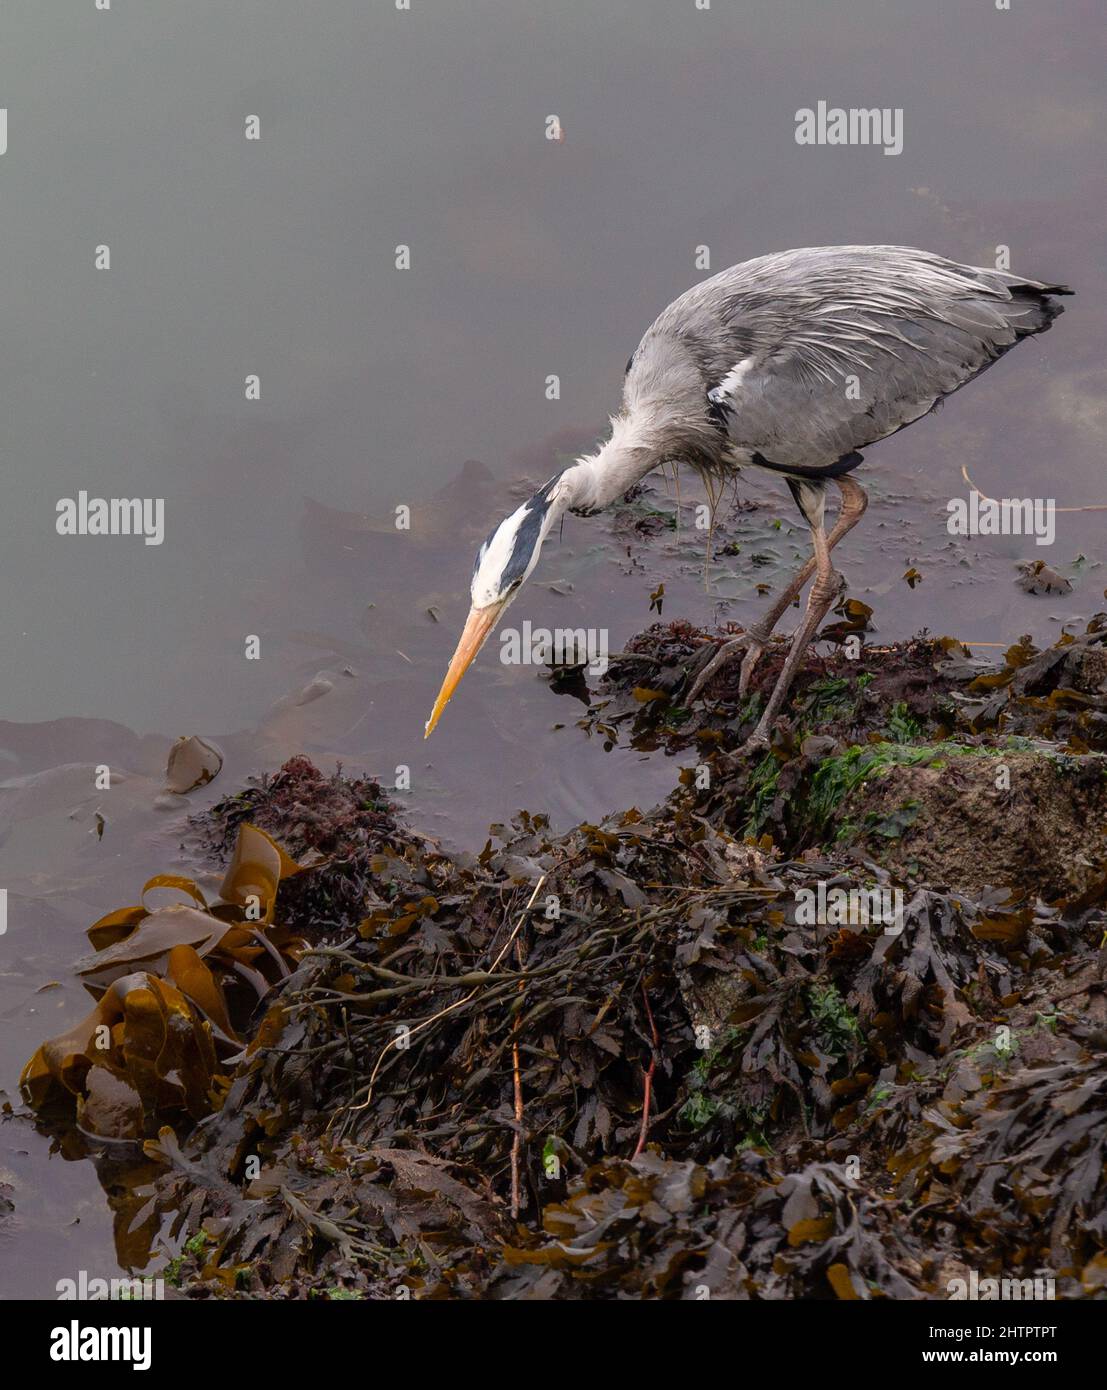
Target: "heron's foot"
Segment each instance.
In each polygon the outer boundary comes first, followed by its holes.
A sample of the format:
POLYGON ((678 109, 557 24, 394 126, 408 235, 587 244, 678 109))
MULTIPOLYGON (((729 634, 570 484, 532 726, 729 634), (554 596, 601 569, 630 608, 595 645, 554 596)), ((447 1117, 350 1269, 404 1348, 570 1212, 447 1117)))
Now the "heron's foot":
POLYGON ((752 628, 721 645, 697 674, 687 696, 687 703, 691 704, 701 695, 715 675, 730 663, 739 651, 744 652, 740 673, 738 695, 745 697, 756 664, 768 642, 756 629, 752 628))
POLYGON ((771 731, 758 726, 746 739, 727 752, 725 760, 731 768, 737 769, 745 765, 750 772, 771 748, 771 731))
POLYGON ((738 693, 739 698, 744 698, 748 692, 754 670, 768 645, 768 640, 763 641, 751 639, 741 666, 738 693))

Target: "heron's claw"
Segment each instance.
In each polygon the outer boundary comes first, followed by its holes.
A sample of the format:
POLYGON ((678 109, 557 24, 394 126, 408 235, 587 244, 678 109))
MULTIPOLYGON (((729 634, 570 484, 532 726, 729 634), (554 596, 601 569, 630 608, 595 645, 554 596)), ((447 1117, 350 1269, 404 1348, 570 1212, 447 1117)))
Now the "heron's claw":
POLYGON ((762 642, 752 638, 741 666, 738 693, 739 698, 744 698, 748 692, 754 670, 761 656, 768 646, 768 641, 762 642))
POLYGON ((739 650, 745 650, 740 673, 738 695, 743 698, 747 692, 754 669, 767 643, 755 630, 750 629, 720 646, 697 674, 687 697, 688 704, 692 704, 701 695, 715 675, 727 665, 739 650))

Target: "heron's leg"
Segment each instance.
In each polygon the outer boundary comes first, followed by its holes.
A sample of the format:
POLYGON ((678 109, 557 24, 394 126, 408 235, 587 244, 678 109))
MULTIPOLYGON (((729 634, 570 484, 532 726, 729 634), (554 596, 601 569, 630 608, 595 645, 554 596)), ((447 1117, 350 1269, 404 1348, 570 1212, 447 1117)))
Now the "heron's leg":
MULTIPOLYGON (((786 588, 763 617, 751 626, 749 643, 741 666, 738 691, 739 697, 743 697, 747 691, 755 668, 761 656, 767 647, 777 623, 783 614, 793 602, 815 570, 815 560, 812 556, 793 577, 786 588)), ((833 531, 828 539, 828 550, 834 543, 833 531)))
POLYGON ((802 622, 794 634, 789 652, 766 707, 754 732, 749 739, 749 744, 763 744, 768 742, 768 731, 783 703, 809 643, 832 604, 840 583, 840 576, 833 570, 827 535, 822 525, 812 527, 816 576, 808 596, 807 606, 802 622))
POLYGON ((757 661, 765 649, 777 622, 813 573, 815 566, 813 557, 798 571, 767 613, 738 636, 722 644, 696 677, 687 698, 690 705, 700 695, 718 671, 724 668, 739 650, 746 649, 742 663, 738 694, 744 696, 757 661))
MULTIPOLYGON (((745 650, 740 673, 738 696, 745 696, 756 663, 767 646, 777 622, 799 593, 815 569, 815 558, 810 558, 792 578, 767 612, 740 635, 722 644, 698 674, 689 692, 688 703, 692 703, 702 693, 716 673, 725 667, 739 650, 745 650)), ((813 484, 803 493, 790 483, 796 500, 810 525, 821 524, 825 484, 813 484)))
MULTIPOLYGON (((725 667, 740 649, 745 651, 740 673, 738 697, 746 695, 757 662, 768 645, 776 625, 815 571, 816 563, 813 555, 794 575, 766 613, 737 637, 721 645, 697 676, 687 697, 689 705, 700 695, 717 672, 725 667)), ((844 496, 841 511, 827 540, 830 551, 856 523, 867 506, 867 496, 859 486, 847 478, 837 480, 844 496)), ((808 522, 813 525, 816 517, 821 517, 822 486, 806 493, 793 488, 796 499, 808 522)))
MULTIPOLYGON (((738 694, 744 696, 748 688, 755 666, 767 646, 777 623, 815 571, 816 561, 813 555, 793 577, 787 587, 760 621, 750 627, 751 640, 742 663, 738 694)), ((867 506, 867 496, 860 486, 847 477, 836 480, 843 495, 840 513, 827 539, 828 551, 832 551, 841 539, 856 525, 867 506)))
POLYGON ((813 558, 800 574, 807 573, 810 567, 816 569, 816 578, 809 594, 804 619, 794 635, 786 661, 755 731, 749 740, 750 744, 767 743, 769 728, 779 712, 810 641, 829 609, 841 586, 841 575, 834 570, 831 561, 831 550, 857 523, 867 508, 868 498, 863 489, 850 478, 844 476, 835 480, 842 494, 842 507, 837 523, 828 538, 822 524, 821 507, 818 514, 810 517, 814 550, 813 558))

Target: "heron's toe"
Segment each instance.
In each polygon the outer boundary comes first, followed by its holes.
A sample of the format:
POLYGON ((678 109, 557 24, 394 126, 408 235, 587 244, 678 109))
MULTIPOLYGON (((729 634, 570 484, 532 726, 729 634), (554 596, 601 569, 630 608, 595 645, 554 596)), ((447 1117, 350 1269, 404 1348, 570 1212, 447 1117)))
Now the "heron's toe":
MULTIPOLYGON (((690 675, 694 675, 686 700, 690 705, 701 695, 715 675, 731 662, 739 651, 747 653, 747 659, 756 646, 758 655, 762 649, 759 639, 752 633, 746 632, 723 643, 696 673, 694 668, 690 675)), ((742 670, 746 669, 744 659, 742 670)), ((748 684, 748 676, 743 678, 748 684)), ((740 693, 744 693, 744 689, 740 689, 740 693)))
POLYGON ((743 698, 747 695, 754 671, 767 645, 751 637, 743 659, 740 674, 738 690, 738 698, 743 698))

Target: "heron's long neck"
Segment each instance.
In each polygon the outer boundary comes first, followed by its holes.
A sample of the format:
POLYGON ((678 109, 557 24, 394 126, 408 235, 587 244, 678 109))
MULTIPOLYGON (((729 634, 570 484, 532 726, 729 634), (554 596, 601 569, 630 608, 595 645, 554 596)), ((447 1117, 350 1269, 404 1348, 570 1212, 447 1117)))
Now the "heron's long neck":
POLYGON ((558 501, 565 509, 586 514, 603 510, 616 501, 663 460, 655 449, 640 441, 620 422, 616 422, 612 438, 593 455, 584 457, 562 473, 559 480, 558 501))

